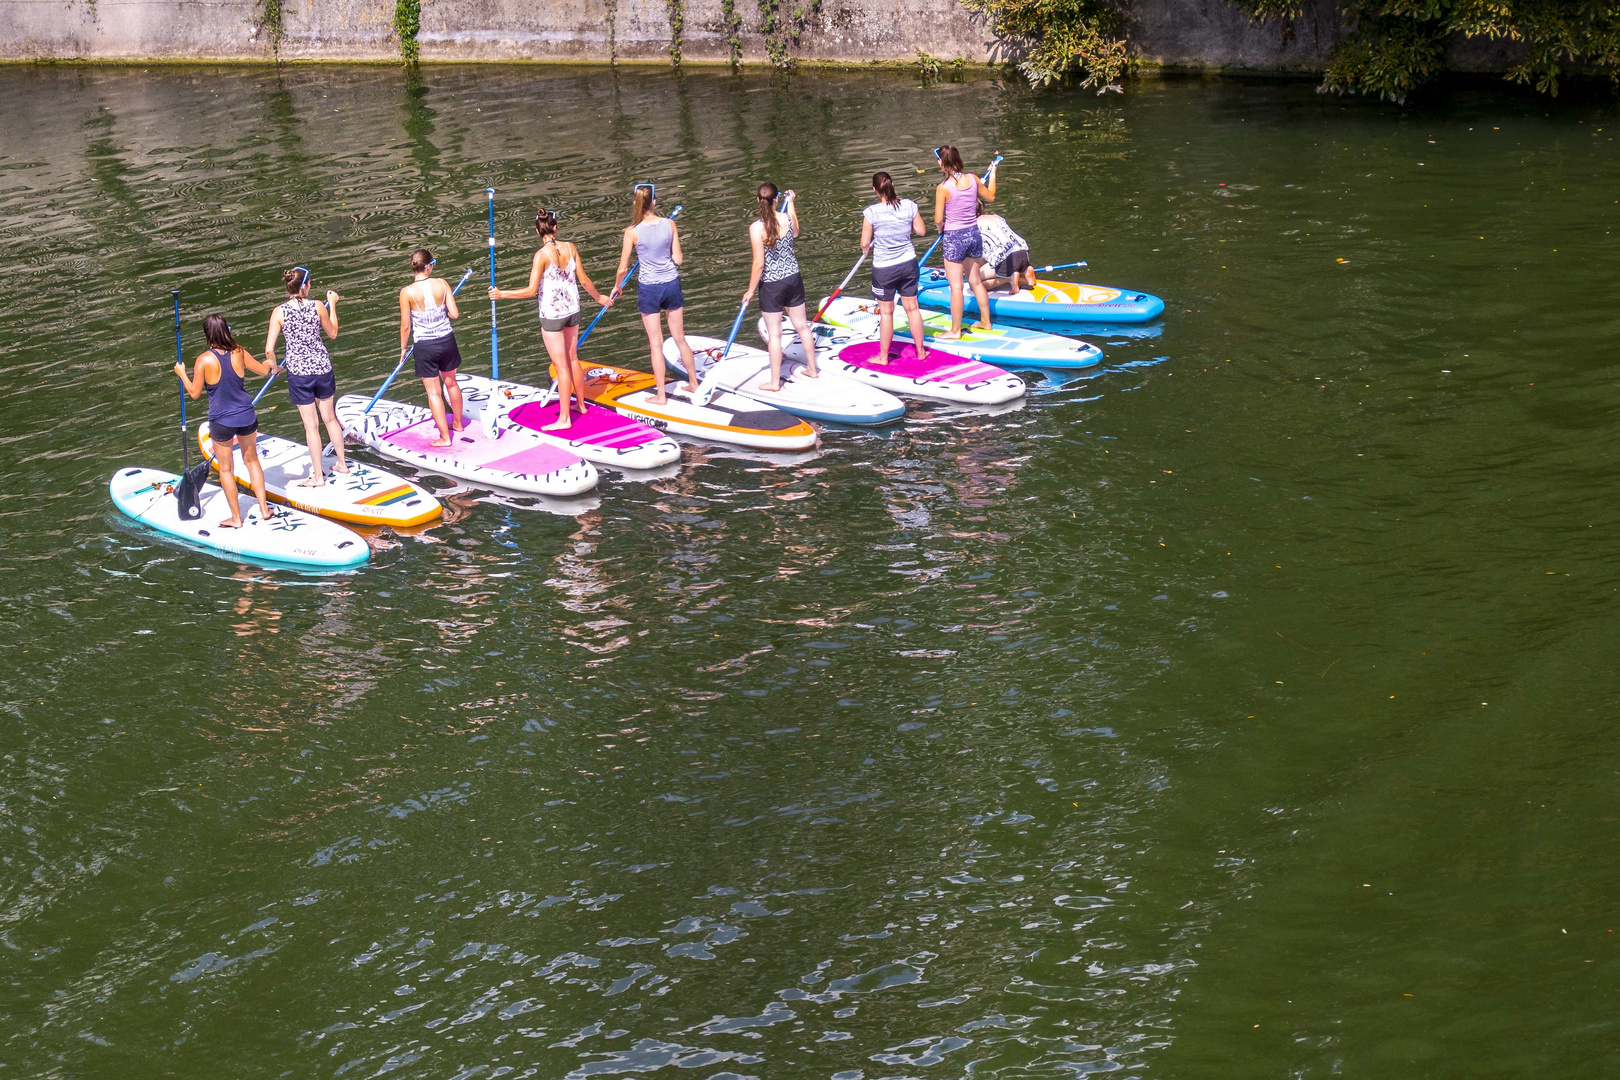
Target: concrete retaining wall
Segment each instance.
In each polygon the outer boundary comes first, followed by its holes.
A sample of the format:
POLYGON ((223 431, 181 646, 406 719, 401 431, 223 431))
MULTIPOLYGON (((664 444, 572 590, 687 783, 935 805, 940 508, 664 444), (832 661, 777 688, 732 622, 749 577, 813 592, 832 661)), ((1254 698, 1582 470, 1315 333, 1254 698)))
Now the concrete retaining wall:
MULTIPOLYGON (((260 26, 263 0, 0 0, 0 59, 172 60, 189 59, 268 60, 276 54, 269 31, 260 26)), ((606 60, 668 62, 671 33, 665 0, 422 0, 419 45, 423 60, 606 60)), ((1222 0, 1133 0, 1130 39, 1135 55, 1148 65, 1177 70, 1319 71, 1341 33, 1335 0, 1310 0, 1303 16, 1287 25, 1253 23, 1222 0)), ((801 60, 850 63, 910 61, 921 51, 937 57, 979 63, 1003 60, 1007 53, 956 0, 823 0, 792 53, 801 60)), ((394 0, 285 0, 280 57, 292 60, 392 60, 399 56, 399 42, 391 27, 394 0)), ((686 63, 723 62, 730 58, 719 0, 686 0, 682 55, 686 63)), ((736 0, 744 62, 766 63, 758 0, 736 0)), ((1493 53, 1461 50, 1454 66, 1477 69, 1498 68, 1507 61, 1493 53)))

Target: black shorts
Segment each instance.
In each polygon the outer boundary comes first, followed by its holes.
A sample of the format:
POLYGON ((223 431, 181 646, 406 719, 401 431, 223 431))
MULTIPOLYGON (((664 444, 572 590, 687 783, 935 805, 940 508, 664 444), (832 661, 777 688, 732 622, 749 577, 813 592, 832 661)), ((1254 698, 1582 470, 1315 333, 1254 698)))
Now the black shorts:
POLYGON ((995 276, 1002 278, 1009 278, 1030 268, 1029 251, 1020 249, 1011 253, 995 266, 995 276))
POLYGON ((461 360, 454 333, 443 337, 415 342, 414 365, 417 377, 425 380, 439 377, 443 374, 453 372, 459 367, 461 360))
POLYGON ((335 374, 329 370, 327 372, 311 375, 302 375, 288 374, 288 388, 290 404, 296 406, 313 404, 317 400, 330 400, 336 395, 335 374))
POLYGON ((211 441, 221 444, 226 444, 238 436, 258 433, 258 422, 256 417, 252 422, 245 425, 235 426, 218 424, 210 420, 209 424, 211 441))
POLYGON ((562 318, 539 318, 542 330, 548 332, 560 332, 568 327, 578 327, 580 320, 580 312, 576 311, 562 318))
POLYGON ((781 313, 787 308, 805 306, 806 296, 801 275, 797 273, 787 278, 761 283, 758 291, 760 310, 764 313, 781 313))
POLYGON ((918 263, 914 260, 904 264, 872 268, 872 296, 882 302, 892 302, 897 296, 914 297, 918 295, 919 275, 918 263))

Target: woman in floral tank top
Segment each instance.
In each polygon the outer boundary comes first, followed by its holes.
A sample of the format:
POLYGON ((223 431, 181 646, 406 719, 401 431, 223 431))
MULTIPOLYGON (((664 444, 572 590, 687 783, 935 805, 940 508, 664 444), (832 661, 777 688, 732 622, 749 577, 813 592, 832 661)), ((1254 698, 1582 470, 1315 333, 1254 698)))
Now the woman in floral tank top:
POLYGON ((344 475, 350 471, 346 461, 343 430, 335 415, 334 403, 336 387, 332 364, 321 333, 335 340, 338 334, 337 293, 328 289, 325 304, 309 300, 310 274, 305 267, 295 267, 283 273, 288 300, 272 310, 265 350, 267 361, 274 365, 277 337, 285 337, 286 353, 282 366, 287 370, 289 399, 299 412, 311 461, 310 476, 295 482, 295 486, 318 487, 326 485, 321 424, 325 425, 336 459, 333 471, 344 475))

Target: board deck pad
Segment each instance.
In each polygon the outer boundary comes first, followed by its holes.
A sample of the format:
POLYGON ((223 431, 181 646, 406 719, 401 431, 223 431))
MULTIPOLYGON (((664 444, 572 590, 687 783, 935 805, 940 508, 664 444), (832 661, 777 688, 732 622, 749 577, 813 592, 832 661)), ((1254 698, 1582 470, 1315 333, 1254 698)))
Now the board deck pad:
POLYGON ((462 464, 497 471, 518 474, 544 475, 566 467, 577 460, 575 456, 547 443, 532 442, 513 452, 510 443, 498 438, 489 438, 478 426, 468 423, 462 432, 451 432, 451 445, 447 447, 432 445, 440 437, 434 421, 430 418, 382 436, 382 441, 416 453, 448 457, 462 464))
MULTIPOLYGON (((443 511, 437 499, 428 491, 385 470, 350 458, 348 474, 329 471, 337 460, 329 448, 323 459, 327 483, 320 487, 306 487, 299 483, 310 474, 310 458, 305 444, 260 433, 255 444, 265 477, 267 494, 272 499, 321 516, 356 524, 407 527, 436 519, 443 511)), ((203 453, 215 461, 207 422, 200 426, 198 441, 203 453)), ((247 473, 239 444, 234 449, 236 474, 240 483, 246 484, 247 473)))
MULTIPOLYGON (((783 356, 781 389, 774 391, 760 389, 760 384, 769 379, 770 359, 766 350, 733 342, 728 354, 725 341, 691 334, 688 338, 700 379, 699 400, 708 387, 735 387, 734 393, 762 405, 807 418, 827 422, 874 426, 903 418, 905 406, 898 398, 871 384, 825 368, 813 379, 806 373, 807 365, 800 359, 783 356)), ((677 369, 685 370, 673 341, 665 340, 666 363, 677 369)))
MULTIPOLYGON (((657 430, 628 418, 606 407, 590 404, 583 416, 572 410, 573 418, 569 428, 553 433, 574 440, 587 440, 592 443, 614 449, 625 449, 642 446, 665 438, 657 430)), ((509 414, 514 423, 533 430, 538 430, 556 421, 559 415, 559 403, 551 402, 527 402, 512 409, 509 414)))
POLYGON ((574 412, 569 428, 549 431, 543 429, 557 419, 558 407, 551 389, 479 376, 462 376, 461 381, 466 418, 470 426, 475 422, 487 433, 504 425, 514 426, 573 455, 608 466, 635 471, 661 468, 680 461, 681 451, 677 442, 655 428, 601 406, 588 406, 583 415, 574 412))
MULTIPOLYGON (((1161 298, 1147 293, 1103 286, 1038 278, 1035 290, 1024 288, 1011 295, 1001 289, 988 292, 994 316, 1034 322, 1084 322, 1126 324, 1147 322, 1161 315, 1165 306, 1161 298)), ((918 299, 926 307, 949 310, 949 283, 938 270, 924 271, 918 299)), ((969 292, 964 295, 964 311, 977 314, 976 297, 969 292)))
MULTIPOLYGON (((1103 351, 1093 344, 1070 337, 1003 324, 982 330, 965 324, 961 337, 947 340, 940 337, 950 329, 950 316, 936 312, 923 314, 924 331, 929 349, 937 346, 958 355, 1006 368, 1035 368, 1072 369, 1093 366, 1102 361, 1103 351)), ((850 331, 868 340, 877 340, 881 313, 876 302, 841 297, 829 303, 822 320, 826 324, 850 331)), ((896 312, 893 338, 909 342, 910 334, 904 313, 896 312)))
POLYGON ((889 373, 903 378, 966 385, 982 383, 1007 374, 1003 369, 947 352, 944 348, 930 348, 926 355, 920 359, 913 344, 891 341, 888 365, 876 363, 880 347, 878 342, 864 342, 847 346, 837 354, 845 363, 868 370, 889 373))

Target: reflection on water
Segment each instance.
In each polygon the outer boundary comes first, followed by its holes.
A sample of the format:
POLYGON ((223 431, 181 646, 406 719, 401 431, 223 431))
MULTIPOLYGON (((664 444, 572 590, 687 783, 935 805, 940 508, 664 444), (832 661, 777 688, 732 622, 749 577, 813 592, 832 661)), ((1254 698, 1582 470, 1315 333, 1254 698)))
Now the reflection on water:
MULTIPOLYGON (((1601 427, 1614 390, 1596 367, 1615 255, 1607 236, 1611 107, 1460 94, 1435 113, 1324 99, 1293 85, 1148 84, 1109 100, 966 79, 920 88, 905 74, 689 75, 576 68, 44 69, 0 72, 11 114, 0 151, 0 227, 13 260, 4 321, 11 375, 0 484, 5 678, 0 710, 0 955, 8 959, 4 1064, 19 1075, 344 1076, 1038 1077, 1265 1074, 1493 1073, 1531 1049, 1542 1071, 1598 1076, 1607 1057, 1606 862, 1591 859, 1591 824, 1608 814, 1606 627, 1612 604, 1601 427), (250 343, 294 262, 346 297, 334 358, 344 393, 373 387, 393 365, 403 256, 424 243, 448 266, 478 265, 485 254, 485 186, 495 186, 502 266, 530 257, 534 204, 555 206, 591 268, 613 261, 631 183, 651 179, 682 215, 689 328, 722 330, 746 281, 752 185, 765 178, 801 192, 801 258, 813 293, 848 270, 874 169, 926 201, 938 142, 1005 155, 1000 205, 1045 261, 1090 260, 1089 277, 1164 294, 1171 317, 1142 334, 1106 333, 1104 369, 1031 376, 1031 397, 995 411, 912 403, 905 424, 879 433, 828 428, 818 451, 786 456, 686 445, 684 467, 645 478, 612 473, 589 498, 539 501, 433 483, 446 515, 430 528, 376 532, 367 570, 323 580, 224 563, 125 527, 104 503, 112 466, 177 460, 168 288, 182 286, 188 343, 206 311, 227 310, 250 343)), ((503 375, 541 380, 546 358, 535 322, 516 308, 501 325, 503 375)), ((587 357, 642 367, 646 337, 627 311, 604 319, 587 357)), ((482 372, 489 334, 474 303, 456 329, 470 370, 482 372)), ((266 431, 297 426, 282 404, 264 413, 266 431)))

